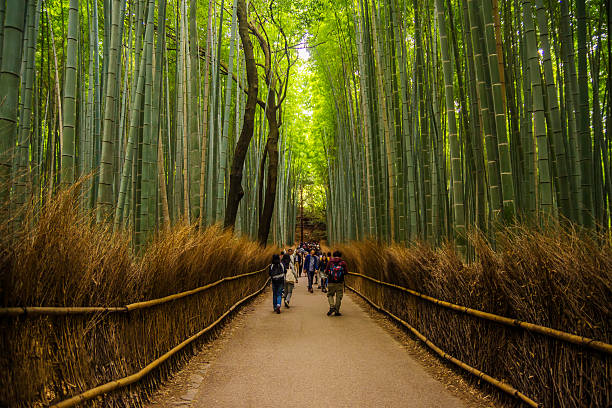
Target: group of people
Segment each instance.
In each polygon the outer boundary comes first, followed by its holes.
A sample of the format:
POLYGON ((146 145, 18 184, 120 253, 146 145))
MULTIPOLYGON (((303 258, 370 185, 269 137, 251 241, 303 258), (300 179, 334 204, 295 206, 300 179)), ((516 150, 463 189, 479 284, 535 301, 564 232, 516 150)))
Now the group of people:
POLYGON ((302 273, 306 273, 308 280, 308 291, 314 294, 313 283, 324 293, 326 293, 330 307, 327 315, 341 316, 340 309, 344 288, 344 277, 347 271, 346 262, 342 260, 340 251, 322 253, 319 245, 317 250, 306 244, 301 244, 295 252, 291 248, 273 256, 269 269, 272 285, 274 311, 280 314, 282 302, 289 309, 294 287, 302 273))
POLYGON ((306 242, 301 242, 298 247, 298 249, 302 249, 309 253, 311 250, 315 250, 315 252, 319 252, 321 251, 321 247, 318 241, 308 241, 306 242))

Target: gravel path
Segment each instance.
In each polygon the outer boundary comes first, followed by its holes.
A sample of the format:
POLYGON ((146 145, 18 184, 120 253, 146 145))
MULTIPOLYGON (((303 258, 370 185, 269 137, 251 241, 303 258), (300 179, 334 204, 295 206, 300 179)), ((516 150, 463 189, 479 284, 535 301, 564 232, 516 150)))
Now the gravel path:
POLYGON ((222 335, 224 339, 215 352, 204 350, 154 398, 151 406, 160 407, 180 406, 201 407, 378 407, 461 407, 472 406, 450 392, 427 371, 405 349, 402 344, 378 323, 345 292, 342 307, 343 317, 326 317, 327 299, 319 290, 310 295, 306 290, 306 279, 302 279, 295 289, 290 309, 283 308, 280 316, 272 312, 270 289, 244 313, 229 324, 230 328, 222 335))

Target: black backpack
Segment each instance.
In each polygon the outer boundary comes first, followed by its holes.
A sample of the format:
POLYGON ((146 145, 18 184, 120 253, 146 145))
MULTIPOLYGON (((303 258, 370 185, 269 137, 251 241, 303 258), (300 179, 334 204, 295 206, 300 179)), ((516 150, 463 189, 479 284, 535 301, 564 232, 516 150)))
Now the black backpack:
POLYGON ((279 263, 280 264, 271 264, 269 273, 271 277, 272 281, 277 282, 284 280, 285 274, 285 270, 283 265, 279 263))

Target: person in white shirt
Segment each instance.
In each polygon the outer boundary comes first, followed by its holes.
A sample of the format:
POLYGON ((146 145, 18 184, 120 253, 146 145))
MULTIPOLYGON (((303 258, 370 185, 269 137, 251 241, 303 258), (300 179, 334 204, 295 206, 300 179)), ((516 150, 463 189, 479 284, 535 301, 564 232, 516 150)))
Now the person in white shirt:
MULTIPOLYGON (((290 262, 286 272, 283 295, 284 303, 285 307, 290 308, 290 302, 292 295, 293 290, 295 285, 298 281, 297 271, 293 262, 290 262)), ((292 252, 291 248, 288 252, 292 252)))

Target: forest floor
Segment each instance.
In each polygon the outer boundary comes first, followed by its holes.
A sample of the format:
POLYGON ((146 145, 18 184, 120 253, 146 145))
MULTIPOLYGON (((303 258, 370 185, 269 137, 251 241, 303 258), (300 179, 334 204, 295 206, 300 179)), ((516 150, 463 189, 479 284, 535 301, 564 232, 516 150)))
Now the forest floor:
POLYGON ((427 352, 420 343, 412 339, 379 313, 375 312, 356 296, 345 292, 342 304, 342 316, 327 317, 328 304, 325 295, 315 289, 314 295, 307 292, 304 276, 295 288, 290 310, 283 307, 280 316, 272 312, 270 288, 238 313, 217 339, 210 343, 181 370, 163 385, 153 396, 150 407, 304 407, 308 406, 361 407, 494 407, 491 397, 483 394, 468 384, 463 377, 427 352))

